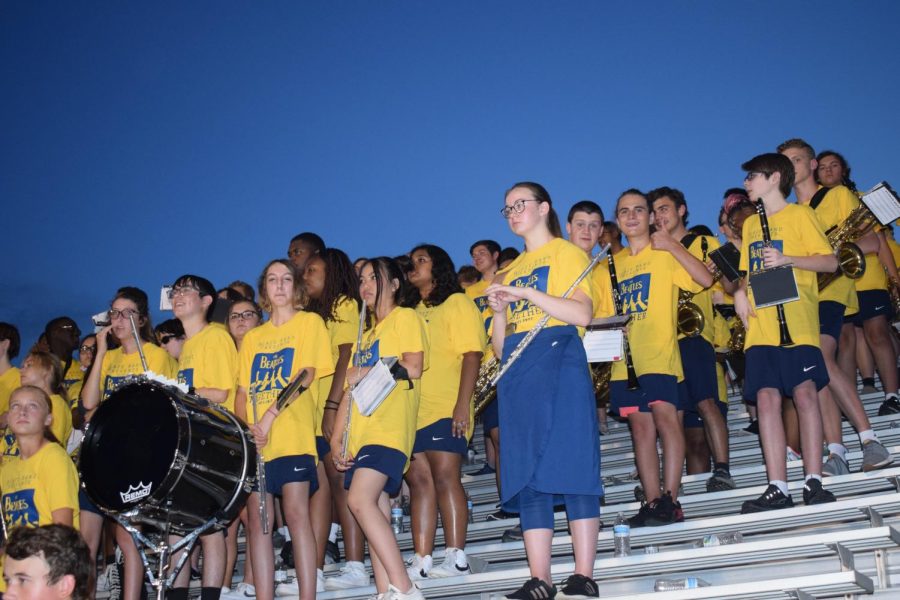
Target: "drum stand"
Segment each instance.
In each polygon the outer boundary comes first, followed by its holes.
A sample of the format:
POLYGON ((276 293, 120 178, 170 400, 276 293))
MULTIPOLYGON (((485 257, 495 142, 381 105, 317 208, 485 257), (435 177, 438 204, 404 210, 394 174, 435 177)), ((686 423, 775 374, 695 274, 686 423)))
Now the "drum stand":
MULTIPOLYGON (((173 545, 169 546, 170 528, 170 521, 161 522, 154 520, 148 523, 158 528, 161 533, 156 535, 144 535, 129 518, 138 516, 141 512, 136 509, 122 514, 110 515, 131 535, 151 584, 156 591, 156 600, 165 600, 166 590, 172 588, 176 576, 180 572, 191 553, 199 537, 215 526, 219 521, 215 518, 211 518, 199 527, 193 530, 173 545), (167 575, 171 555, 184 549, 173 571, 167 575), (154 565, 147 553, 146 548, 155 554, 158 564, 154 565)), ((169 499, 169 508, 172 503, 169 499)))

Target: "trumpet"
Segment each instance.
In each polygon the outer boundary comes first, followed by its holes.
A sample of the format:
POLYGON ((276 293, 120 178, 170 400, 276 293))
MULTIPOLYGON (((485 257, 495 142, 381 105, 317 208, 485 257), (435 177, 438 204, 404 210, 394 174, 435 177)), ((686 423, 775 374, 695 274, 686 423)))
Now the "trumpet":
POLYGON ((866 268, 865 255, 855 242, 869 232, 876 222, 876 216, 861 202, 840 226, 836 226, 827 231, 826 236, 838 259, 839 265, 836 271, 829 273, 819 273, 817 277, 818 289, 821 291, 843 274, 852 279, 860 279, 864 274, 866 268))

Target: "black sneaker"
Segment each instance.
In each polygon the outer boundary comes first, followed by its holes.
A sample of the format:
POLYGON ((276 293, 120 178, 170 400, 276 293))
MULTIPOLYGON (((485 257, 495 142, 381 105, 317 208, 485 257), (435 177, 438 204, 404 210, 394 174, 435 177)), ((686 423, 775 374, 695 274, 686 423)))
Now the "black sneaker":
POLYGON ((676 522, 683 521, 683 513, 680 506, 672 498, 671 492, 665 492, 667 493, 651 503, 652 509, 645 522, 645 526, 662 526, 671 524, 676 522))
POLYGON ((503 542, 518 541, 523 540, 523 534, 522 530, 521 525, 516 525, 516 526, 507 530, 502 534, 501 541, 503 542))
POLYGON ((879 416, 886 416, 900 413, 900 403, 895 395, 891 395, 886 398, 879 408, 878 413, 879 416))
POLYGON ((711 476, 707 481, 706 488, 708 492, 728 491, 736 488, 736 484, 728 471, 720 468, 714 470, 711 476))
POLYGON ((507 512, 501 509, 497 511, 488 515, 484 520, 491 521, 497 521, 515 518, 518 515, 511 513, 507 512))
POLYGON ((756 499, 746 501, 742 504, 741 513, 744 514, 789 508, 793 507, 793 501, 791 497, 782 493, 780 489, 774 484, 770 484, 762 495, 756 499))
POLYGON ((652 514, 654 503, 643 504, 642 505, 637 514, 627 519, 629 524, 630 528, 645 527, 647 518, 652 514))
POLYGON ((579 574, 573 574, 561 586, 556 597, 561 600, 585 600, 599 597, 599 592, 597 584, 594 580, 579 574))
POLYGON ((506 600, 546 600, 555 598, 557 592, 556 588, 537 578, 533 577, 525 583, 522 587, 502 597, 506 600))
POLYGON ((326 545, 326 555, 330 557, 334 564, 340 563, 340 550, 338 545, 336 542, 329 540, 326 545))
POLYGON ((835 497, 830 491, 824 489, 820 480, 814 478, 810 478, 806 482, 803 489, 803 497, 805 505, 811 505, 828 503, 837 501, 835 497))

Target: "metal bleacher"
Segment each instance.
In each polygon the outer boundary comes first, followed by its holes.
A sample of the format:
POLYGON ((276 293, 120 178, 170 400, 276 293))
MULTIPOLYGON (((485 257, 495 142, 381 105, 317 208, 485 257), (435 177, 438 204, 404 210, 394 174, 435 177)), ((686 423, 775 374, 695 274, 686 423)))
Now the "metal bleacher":
MULTIPOLYGON (((787 463, 794 508, 741 516, 741 503, 762 494, 767 482, 757 437, 743 430, 749 420, 742 404, 734 397, 728 419, 732 454, 732 472, 738 488, 723 492, 705 492, 708 474, 685 476, 680 501, 685 512, 685 523, 631 530, 631 556, 613 557, 612 523, 617 513, 633 514, 641 507, 634 497, 633 458, 627 427, 611 422, 608 434, 601 436, 602 467, 606 494, 600 517, 606 525, 598 536, 594 576, 600 586, 600 598, 675 600, 710 598, 760 599, 773 598, 794 599, 871 597, 900 599, 900 416, 876 417, 883 395, 870 393, 862 398, 876 432, 898 461, 887 468, 866 473, 858 472, 862 455, 856 432, 844 422, 844 432, 852 474, 825 479, 825 486, 837 496, 838 502, 807 507, 802 502, 802 462, 787 463), (708 587, 655 593, 654 584, 658 578, 689 577, 701 578, 708 587), (740 531, 742 543, 703 547, 703 536, 740 531)), ((466 552, 474 572, 465 576, 421 581, 419 585, 427 598, 490 599, 519 587, 529 576, 523 541, 503 541, 503 532, 517 524, 517 519, 491 521, 484 518, 496 510, 497 495, 493 475, 472 475, 484 464, 480 431, 475 437, 476 461, 464 467, 463 483, 474 504, 474 523, 469 525, 466 552)), ((552 551, 553 581, 560 582, 574 572, 572 548, 564 513, 556 513, 552 551)), ((375 594, 374 585, 349 590, 319 593, 320 599, 366 599, 375 594)), ((405 556, 412 554, 411 534, 405 531, 397 539, 405 556)), ((443 559, 443 530, 438 528, 434 558, 436 565, 443 559)), ((326 565, 326 577, 337 575, 340 565, 326 565)), ((243 560, 244 545, 241 537, 239 562, 243 560)))

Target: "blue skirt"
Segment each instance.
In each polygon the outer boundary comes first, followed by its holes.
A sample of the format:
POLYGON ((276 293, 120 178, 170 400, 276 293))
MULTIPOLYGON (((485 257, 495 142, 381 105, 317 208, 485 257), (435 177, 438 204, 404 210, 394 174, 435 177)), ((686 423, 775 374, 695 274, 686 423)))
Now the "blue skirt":
MULTIPOLYGON (((505 511, 518 512, 517 494, 527 486, 537 491, 556 495, 567 494, 603 496, 600 468, 600 449, 598 423, 594 393, 583 344, 574 326, 556 326, 543 329, 498 383, 498 398, 501 441, 500 445, 501 465, 501 502, 505 511)), ((506 338, 503 351, 503 362, 525 334, 519 333, 506 338)))

